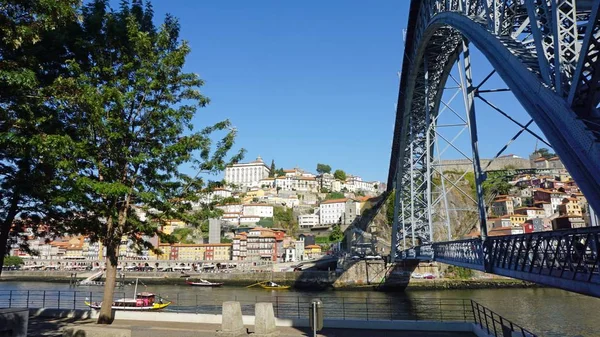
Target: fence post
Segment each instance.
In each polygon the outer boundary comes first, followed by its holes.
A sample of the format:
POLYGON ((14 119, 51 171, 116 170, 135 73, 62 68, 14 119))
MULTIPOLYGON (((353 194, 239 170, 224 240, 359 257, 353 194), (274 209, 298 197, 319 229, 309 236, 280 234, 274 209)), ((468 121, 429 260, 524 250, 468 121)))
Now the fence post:
POLYGON ((280 297, 276 295, 275 297, 276 301, 276 317, 279 317, 279 312, 278 297, 280 297))
POLYGON ((44 289, 43 294, 43 301, 42 308, 44 308, 47 306, 45 305, 46 299, 46 292, 44 289))
POLYGON ((440 320, 442 322, 443 322, 443 318, 442 305, 442 300, 440 299, 438 299, 439 303, 440 320))
POLYGON ((484 315, 487 331, 488 335, 490 332, 489 326, 488 319, 486 311, 486 309, 487 308, 483 307, 482 306, 484 315))
POLYGON ((343 320, 345 320, 345 297, 342 297, 342 306, 343 320))
POLYGON ((388 308, 390 312, 390 321, 394 320, 393 319, 393 318, 392 301, 390 297, 388 300, 388 308))
POLYGON ((368 298, 365 298, 366 310, 366 314, 367 318, 366 316, 367 321, 369 320, 369 316, 368 305, 368 298))
POLYGON ((29 308, 30 295, 30 291, 28 289, 27 294, 27 302, 26 307, 29 308))
POLYGON ((176 297, 177 299, 177 306, 180 306, 179 299, 179 292, 178 292, 176 297))
POLYGON ((90 300, 89 303, 92 304, 93 302, 93 294, 90 290, 90 298, 89 296, 90 300))
POLYGON ((195 300, 195 313, 198 314, 198 294, 196 294, 195 297, 196 297, 195 300))
POLYGON ((9 308, 13 307, 12 306, 12 290, 10 290, 9 295, 9 308))
POLYGON ((73 310, 77 309, 76 308, 76 295, 77 291, 74 291, 73 296, 73 310))
POLYGON ((494 312, 492 311, 490 311, 491 315, 492 325, 493 323, 494 335, 497 336, 498 336, 496 329, 496 322, 494 318, 494 312))
POLYGON ((58 309, 60 309, 60 303, 61 295, 61 291, 58 291, 58 309))
POLYGON ((298 295, 297 300, 297 313, 299 319, 300 317, 300 298, 298 295))

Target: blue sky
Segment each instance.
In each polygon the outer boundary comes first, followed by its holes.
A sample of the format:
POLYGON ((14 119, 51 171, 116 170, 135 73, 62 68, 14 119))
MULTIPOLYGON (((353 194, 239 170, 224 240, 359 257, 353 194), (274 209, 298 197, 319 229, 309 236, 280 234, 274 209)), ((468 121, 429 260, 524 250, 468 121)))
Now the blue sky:
MULTIPOLYGON (((368 180, 386 180, 399 82, 397 72, 401 70, 403 47, 403 31, 406 27, 409 1, 279 1, 240 1, 154 0, 155 20, 160 22, 166 13, 171 13, 181 21, 181 38, 189 41, 192 51, 186 66, 187 71, 198 73, 206 82, 203 93, 211 99, 211 105, 198 111, 195 123, 198 128, 226 118, 230 119, 240 133, 236 143, 247 150, 246 160, 252 160, 259 155, 269 164, 272 158, 278 167, 290 168, 297 166, 314 172, 317 163, 325 163, 368 180)), ((511 126, 506 121, 490 119, 492 112, 481 109, 480 132, 491 138, 480 145, 483 157, 491 157, 517 130, 506 133, 511 126)), ((533 150, 533 141, 525 140, 507 152, 525 155, 533 150)), ((502 100, 506 108, 519 112, 520 106, 510 98, 502 100)), ((482 56, 474 55, 475 66, 486 63, 482 56)), ((501 80, 490 81, 491 86, 501 86, 501 80)), ((476 78, 485 76, 482 71, 476 78)))

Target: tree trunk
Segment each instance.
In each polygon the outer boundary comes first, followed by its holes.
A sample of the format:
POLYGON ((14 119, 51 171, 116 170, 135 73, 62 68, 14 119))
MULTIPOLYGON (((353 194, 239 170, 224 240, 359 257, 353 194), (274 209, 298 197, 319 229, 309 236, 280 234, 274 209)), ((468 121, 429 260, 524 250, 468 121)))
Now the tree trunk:
POLYGON ((116 282, 118 247, 117 240, 113 238, 105 240, 106 250, 106 280, 105 282, 103 299, 97 323, 100 324, 110 324, 113 322, 114 318, 112 309, 114 293, 116 282))
POLYGON ((6 217, 0 228, 0 276, 1 276, 4 263, 4 259, 6 255, 8 248, 7 246, 10 229, 18 210, 19 197, 14 195, 12 200, 10 208, 6 217))

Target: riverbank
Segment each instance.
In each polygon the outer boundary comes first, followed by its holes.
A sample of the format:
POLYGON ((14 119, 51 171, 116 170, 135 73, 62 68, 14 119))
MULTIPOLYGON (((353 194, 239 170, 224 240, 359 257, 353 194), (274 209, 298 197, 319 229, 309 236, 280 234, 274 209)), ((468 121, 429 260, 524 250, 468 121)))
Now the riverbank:
MULTIPOLYGON (((224 282, 227 287, 244 287, 261 281, 268 280, 302 289, 319 290, 332 288, 337 277, 335 272, 306 271, 302 272, 245 273, 192 273, 183 275, 179 273, 127 272, 124 279, 125 283, 133 283, 137 277, 145 284, 152 285, 183 285, 186 276, 195 279, 201 278, 215 282, 224 282)), ((493 278, 461 279, 434 279, 430 280, 418 279, 411 279, 406 289, 413 291, 424 290, 465 289, 527 288, 541 287, 540 285, 509 278, 495 277, 493 278)), ((12 271, 3 273, 0 282, 6 281, 17 282, 37 282, 68 283, 73 281, 72 272, 60 271, 12 271)), ((375 289, 378 283, 358 284, 335 289, 349 291, 356 290, 375 289)), ((91 273, 78 273, 76 279, 81 280, 91 273)))

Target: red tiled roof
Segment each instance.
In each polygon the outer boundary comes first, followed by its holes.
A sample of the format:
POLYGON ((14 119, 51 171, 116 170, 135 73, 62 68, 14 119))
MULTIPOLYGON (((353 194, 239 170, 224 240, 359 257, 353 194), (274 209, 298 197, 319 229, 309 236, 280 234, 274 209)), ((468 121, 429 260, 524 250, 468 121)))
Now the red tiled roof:
POLYGON ((333 199, 324 201, 320 204, 324 204, 339 203, 344 203, 349 200, 348 198, 344 198, 342 199, 333 199))

